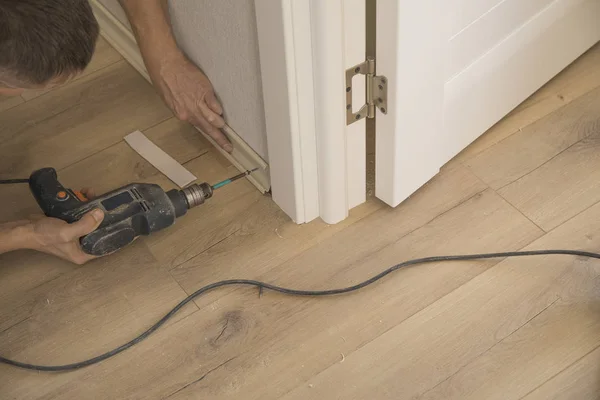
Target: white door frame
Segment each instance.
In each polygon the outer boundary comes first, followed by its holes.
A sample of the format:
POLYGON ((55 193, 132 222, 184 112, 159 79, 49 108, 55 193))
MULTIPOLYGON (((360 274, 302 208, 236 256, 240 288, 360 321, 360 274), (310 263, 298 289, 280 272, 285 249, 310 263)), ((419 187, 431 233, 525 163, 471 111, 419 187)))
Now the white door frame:
MULTIPOLYGON (((297 223, 306 223, 319 217, 327 223, 334 224, 346 218, 350 209, 366 200, 365 120, 346 126, 345 93, 345 69, 363 61, 365 52, 365 0, 312 0, 308 1, 282 0, 255 0, 268 145, 273 201, 297 223)), ((354 104, 364 103, 364 85, 355 85, 354 104)))

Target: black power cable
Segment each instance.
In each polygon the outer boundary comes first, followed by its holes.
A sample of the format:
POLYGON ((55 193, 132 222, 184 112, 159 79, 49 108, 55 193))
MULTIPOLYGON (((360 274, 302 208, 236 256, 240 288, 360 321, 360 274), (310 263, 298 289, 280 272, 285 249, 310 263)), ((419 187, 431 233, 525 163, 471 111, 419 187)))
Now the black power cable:
POLYGON ((285 288, 254 280, 238 279, 220 281, 202 287, 183 300, 157 322, 137 337, 113 350, 87 360, 70 364, 53 366, 35 365, 0 357, 0 362, 9 365, 25 369, 40 371, 68 371, 78 369, 95 364, 114 356, 147 338, 190 301, 211 290, 225 286, 236 285, 255 286, 261 290, 266 289, 289 295, 302 296, 325 296, 343 294, 359 290, 381 279, 390 273, 405 267, 427 263, 451 261, 461 261, 498 258, 544 255, 570 255, 591 258, 600 259, 600 254, 574 250, 540 250, 536 251, 525 251, 479 254, 451 256, 439 256, 422 258, 406 261, 393 266, 361 283, 344 288, 325 290, 300 290, 285 288))
POLYGON ((29 179, 8 179, 6 180, 0 180, 0 184, 17 184, 28 183, 29 181, 29 179))

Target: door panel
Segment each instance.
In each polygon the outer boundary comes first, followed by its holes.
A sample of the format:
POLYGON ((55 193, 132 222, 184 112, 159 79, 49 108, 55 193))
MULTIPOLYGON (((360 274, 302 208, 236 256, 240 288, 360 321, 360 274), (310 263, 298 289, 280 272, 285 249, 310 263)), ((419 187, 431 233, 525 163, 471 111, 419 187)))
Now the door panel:
POLYGON ((450 36, 454 36, 485 14, 504 1, 505 0, 445 0, 449 3, 448 12, 448 16, 449 32, 450 36))
POLYGON ((377 5, 377 73, 388 77, 388 115, 377 114, 376 173, 376 196, 393 207, 399 204, 437 173, 439 168, 522 102, 600 39, 600 0, 555 0, 549 4, 547 0, 462 1, 428 0, 378 0, 377 5), (448 33, 472 19, 454 38, 448 33), (465 8, 459 11, 454 9, 459 6, 465 8))
POLYGON ((444 97, 444 116, 445 153, 440 162, 445 163, 468 145, 593 45, 600 37, 600 3, 596 0, 581 1, 577 0, 561 0, 555 2, 458 75, 445 84, 444 97))
POLYGON ((505 0, 479 18, 459 33, 449 39, 449 59, 447 65, 446 77, 450 79, 481 57, 488 51, 492 49, 516 30, 528 22, 550 4, 554 0, 505 0))
POLYGON ((377 0, 376 73, 388 77, 388 115, 383 115, 377 110, 376 123, 376 196, 393 207, 410 195, 439 171, 441 156, 439 142, 443 122, 444 58, 448 36, 445 25, 445 0, 377 0))

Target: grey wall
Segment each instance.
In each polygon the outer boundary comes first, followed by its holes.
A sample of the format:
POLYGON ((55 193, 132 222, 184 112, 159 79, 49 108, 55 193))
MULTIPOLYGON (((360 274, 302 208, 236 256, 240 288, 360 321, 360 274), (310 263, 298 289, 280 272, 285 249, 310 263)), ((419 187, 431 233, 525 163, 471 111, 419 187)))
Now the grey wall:
POLYGON ((127 26, 130 27, 125 13, 121 7, 119 3, 119 0, 99 0, 99 2, 103 4, 116 18, 127 26))
MULTIPOLYGON (((254 4, 254 0, 169 0, 173 28, 179 45, 186 53, 209 77, 225 110, 225 118, 229 125, 260 155, 268 161, 264 111, 254 4)), ((126 23, 127 19, 117 0, 99 0, 120 20, 126 23)))

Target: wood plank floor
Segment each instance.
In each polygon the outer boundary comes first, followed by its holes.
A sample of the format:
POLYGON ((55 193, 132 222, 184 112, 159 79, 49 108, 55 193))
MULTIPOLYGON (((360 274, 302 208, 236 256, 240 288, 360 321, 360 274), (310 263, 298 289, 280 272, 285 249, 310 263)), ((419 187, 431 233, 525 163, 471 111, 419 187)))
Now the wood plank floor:
MULTIPOLYGON (((167 231, 140 240, 115 255, 79 267, 48 256, 24 251, 0 255, 0 355, 26 362, 52 364, 76 362, 114 348, 144 330, 189 293, 209 282, 230 278, 252 278, 304 289, 322 289, 356 283, 401 260, 429 255, 526 249, 569 248, 600 251, 600 44, 556 77, 443 168, 441 173, 398 208, 390 209, 374 198, 354 210, 346 221, 331 227, 319 221, 295 226, 269 199, 244 180, 223 189, 209 203, 193 211, 167 231)), ((146 341, 107 361, 71 373, 35 373, 0 365, 0 399, 425 399, 580 400, 600 399, 600 262, 558 255, 551 257, 432 264, 399 272, 363 291, 334 298, 296 298, 244 288, 224 288, 194 301, 146 341)), ((21 177, 38 167, 55 166, 63 182, 75 188, 92 185, 102 192, 134 180, 174 186, 121 140, 124 135, 138 128, 201 179, 214 182, 236 171, 195 130, 173 118, 149 85, 103 40, 88 71, 66 86, 49 91, 28 92, 18 98, 0 98, 0 177, 21 177)), ((25 186, 2 186, 0 222, 27 216, 39 212, 25 186)))

